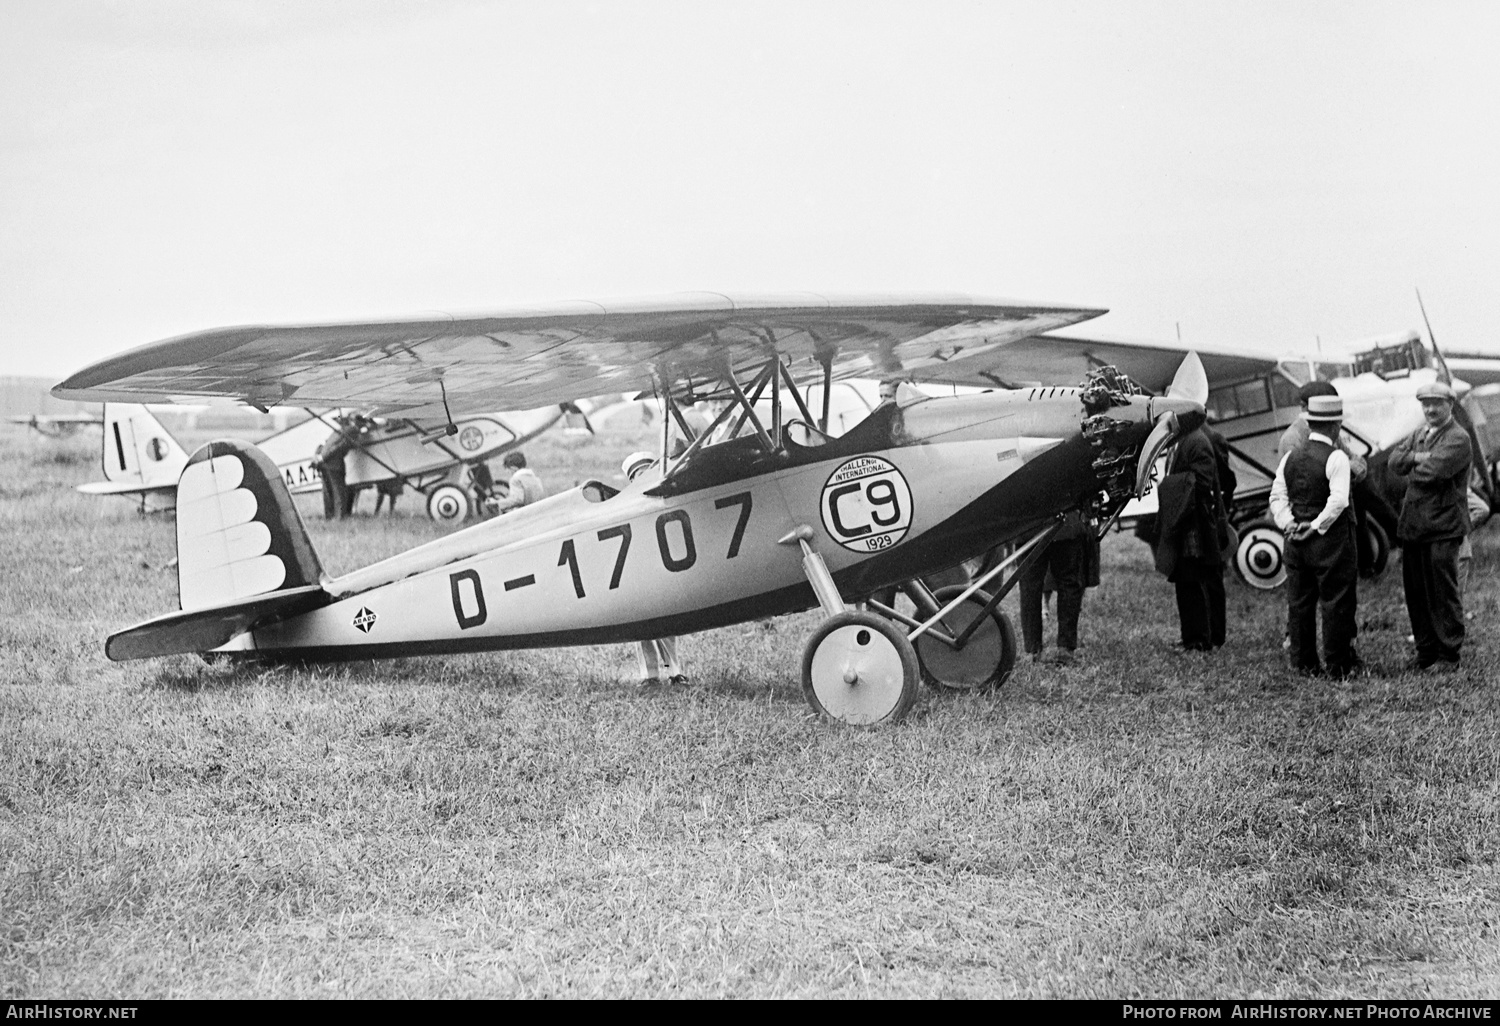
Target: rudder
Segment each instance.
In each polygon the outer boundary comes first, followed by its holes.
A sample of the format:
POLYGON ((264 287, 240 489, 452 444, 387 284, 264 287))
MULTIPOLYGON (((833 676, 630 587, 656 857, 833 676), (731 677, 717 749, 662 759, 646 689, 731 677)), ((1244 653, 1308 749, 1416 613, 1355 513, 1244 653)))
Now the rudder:
POLYGON ((104 407, 104 427, 102 465, 106 479, 113 482, 123 482, 146 487, 169 486, 175 482, 188 462, 188 454, 151 412, 144 405, 107 403, 104 407))
POLYGON ((180 607, 185 611, 217 606, 258 595, 316 585, 321 583, 322 571, 299 514, 275 464, 253 445, 235 440, 219 440, 205 444, 189 458, 178 483, 176 521, 180 607))

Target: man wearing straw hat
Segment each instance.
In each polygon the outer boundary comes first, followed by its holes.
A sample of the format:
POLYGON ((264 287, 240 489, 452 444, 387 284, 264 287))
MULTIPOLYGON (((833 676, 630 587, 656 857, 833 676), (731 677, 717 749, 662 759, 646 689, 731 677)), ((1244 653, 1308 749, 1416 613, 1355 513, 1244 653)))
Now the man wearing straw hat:
POLYGON ((1342 679, 1362 666, 1354 650, 1358 568, 1354 515, 1349 507, 1350 459, 1337 445, 1343 416, 1342 399, 1337 395, 1313 395, 1307 401, 1308 438, 1281 459, 1271 491, 1270 506, 1273 519, 1287 539, 1285 561, 1287 570, 1288 628, 1293 666, 1299 673, 1311 676, 1326 672, 1342 679), (1319 661, 1316 631, 1319 610, 1323 627, 1322 665, 1319 661))
POLYGON ((1453 410, 1456 396, 1450 385, 1436 381, 1417 388, 1426 424, 1392 448, 1389 469, 1408 478, 1398 524, 1398 540, 1401 546, 1405 597, 1417 651, 1414 667, 1427 673, 1446 673, 1457 669, 1465 628, 1458 574, 1459 550, 1470 529, 1467 494, 1472 448, 1467 432, 1455 421, 1453 410))

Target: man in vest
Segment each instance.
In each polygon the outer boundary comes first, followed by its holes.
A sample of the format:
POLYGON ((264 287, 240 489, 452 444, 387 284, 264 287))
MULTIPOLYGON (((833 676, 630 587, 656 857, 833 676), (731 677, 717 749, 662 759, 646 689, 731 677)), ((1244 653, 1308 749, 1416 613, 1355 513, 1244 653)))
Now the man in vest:
POLYGON ((1458 665, 1465 627, 1458 577, 1458 554, 1470 527, 1466 496, 1473 448, 1467 434, 1454 419, 1453 406, 1457 398, 1451 386, 1435 381, 1416 390, 1427 424, 1392 448, 1390 470, 1407 476, 1407 487, 1398 522, 1398 540, 1402 549, 1404 594, 1417 650, 1415 668, 1434 673, 1452 672, 1458 665))
POLYGON ((1293 665, 1300 674, 1317 675, 1325 668, 1332 677, 1346 677, 1361 667, 1353 646, 1356 629, 1358 562, 1353 514, 1349 508, 1350 459, 1336 444, 1344 414, 1340 396, 1310 396, 1305 416, 1310 430, 1307 439, 1287 454, 1278 466, 1270 497, 1271 515, 1286 538, 1285 562, 1287 570, 1288 628, 1293 665), (1320 609, 1323 623, 1323 663, 1320 667, 1315 627, 1320 609))

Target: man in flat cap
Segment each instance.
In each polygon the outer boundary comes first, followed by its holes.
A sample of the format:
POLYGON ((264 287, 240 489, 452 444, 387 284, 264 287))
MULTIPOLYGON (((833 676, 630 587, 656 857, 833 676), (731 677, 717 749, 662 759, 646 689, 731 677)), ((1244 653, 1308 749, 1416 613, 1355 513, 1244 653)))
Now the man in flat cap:
POLYGON ((1349 456, 1337 444, 1343 416, 1342 399, 1336 395, 1310 395, 1306 405, 1307 436, 1279 462, 1270 497, 1271 515, 1286 538, 1285 563, 1287 571, 1288 629, 1293 665, 1298 672, 1310 676, 1326 671, 1339 679, 1356 671, 1361 665, 1355 651, 1358 566, 1354 517, 1350 505, 1351 470, 1349 456), (1323 628, 1323 662, 1319 663, 1316 628, 1320 609, 1323 628))
POLYGON ((1470 527, 1466 496, 1473 449, 1469 437, 1454 417, 1455 393, 1450 385, 1435 381, 1417 388, 1416 396, 1421 403, 1426 424, 1392 449, 1389 465, 1392 471, 1406 476, 1407 486, 1398 522, 1398 540, 1402 549, 1405 598, 1417 651, 1415 667, 1426 672, 1449 673, 1458 667, 1465 626, 1458 577, 1458 555, 1470 527))

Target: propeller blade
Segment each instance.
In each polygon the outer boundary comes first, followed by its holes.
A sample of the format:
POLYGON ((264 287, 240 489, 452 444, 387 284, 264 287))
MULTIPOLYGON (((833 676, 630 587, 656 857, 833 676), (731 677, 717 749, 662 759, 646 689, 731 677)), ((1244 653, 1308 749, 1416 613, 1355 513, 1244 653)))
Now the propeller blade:
POLYGON ((1453 378, 1445 359, 1436 342, 1419 290, 1417 288, 1416 296, 1428 335, 1429 340, 1437 363, 1438 379, 1452 386, 1453 378))
POLYGON ((1152 430, 1143 444, 1138 462, 1135 492, 1135 497, 1139 498, 1143 495, 1149 482, 1154 464, 1161 452, 1170 442, 1178 431, 1178 422, 1175 412, 1169 411, 1160 415, 1156 420, 1152 430))
POLYGON ((1206 405, 1209 391, 1207 375, 1200 358, 1195 352, 1189 351, 1179 366, 1166 394, 1170 397, 1186 399, 1200 406, 1206 405))

